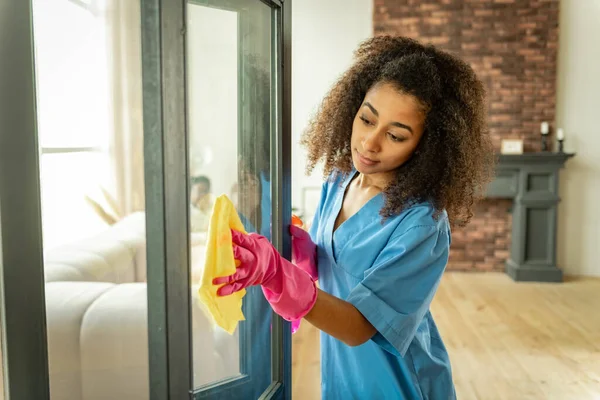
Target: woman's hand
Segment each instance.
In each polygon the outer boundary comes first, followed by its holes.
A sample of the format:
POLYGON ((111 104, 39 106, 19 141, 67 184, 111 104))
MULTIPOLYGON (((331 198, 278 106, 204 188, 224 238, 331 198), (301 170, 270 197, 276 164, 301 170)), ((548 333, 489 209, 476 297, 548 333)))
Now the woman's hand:
POLYGON ((213 285, 226 284, 217 290, 218 296, 226 296, 236 292, 244 288, 256 285, 269 284, 271 280, 275 275, 278 266, 276 258, 279 255, 270 243, 266 238, 257 234, 253 233, 246 235, 232 229, 233 252, 234 259, 240 262, 234 274, 226 277, 220 277, 213 279, 213 285))
POLYGON ((274 311, 288 321, 300 319, 312 309, 317 297, 316 285, 310 275, 281 256, 265 237, 255 234, 246 235, 232 230, 232 234, 234 258, 240 262, 235 273, 229 276, 214 278, 213 285, 225 284, 216 293, 221 296, 225 296, 250 286, 261 285, 265 296, 271 305, 274 311))
POLYGON ((291 225, 289 230, 292 237, 292 262, 297 266, 307 272, 314 280, 318 280, 317 255, 317 246, 312 240, 309 234, 303 229, 295 225, 291 225))

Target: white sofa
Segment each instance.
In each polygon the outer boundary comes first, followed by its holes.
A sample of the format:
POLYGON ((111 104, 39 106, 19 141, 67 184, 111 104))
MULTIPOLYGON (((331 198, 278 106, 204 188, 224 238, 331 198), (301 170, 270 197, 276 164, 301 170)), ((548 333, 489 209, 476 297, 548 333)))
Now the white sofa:
MULTIPOLYGON (((143 213, 137 213, 126 218, 96 237, 48 251, 44 258, 45 268, 48 344, 51 394, 52 400, 145 400, 149 397, 146 267, 145 222, 143 213)), ((196 386, 237 375, 239 370, 238 335, 230 335, 212 325, 197 303, 193 301, 192 317, 194 382, 196 386)), ((203 257, 203 239, 196 237, 192 242, 193 279, 196 283, 201 273, 203 257)), ((197 286, 190 289, 193 297, 197 292, 197 286)))

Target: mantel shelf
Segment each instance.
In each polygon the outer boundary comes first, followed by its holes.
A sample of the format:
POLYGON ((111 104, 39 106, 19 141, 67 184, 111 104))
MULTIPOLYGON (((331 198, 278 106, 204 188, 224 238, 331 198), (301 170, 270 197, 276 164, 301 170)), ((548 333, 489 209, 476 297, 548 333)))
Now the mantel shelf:
POLYGON ((574 157, 575 153, 546 152, 530 152, 532 153, 514 154, 497 154, 498 165, 502 165, 523 163, 538 164, 544 164, 548 163, 557 164, 563 164, 570 158, 574 157))

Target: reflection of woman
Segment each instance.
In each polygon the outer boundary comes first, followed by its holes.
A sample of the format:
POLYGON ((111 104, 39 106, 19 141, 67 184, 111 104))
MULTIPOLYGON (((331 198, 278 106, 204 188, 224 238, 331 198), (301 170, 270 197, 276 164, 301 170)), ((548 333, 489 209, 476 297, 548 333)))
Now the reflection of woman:
POLYGON ((253 285, 260 285, 275 312, 288 320, 304 318, 321 330, 321 356, 322 394, 324 399, 454 399, 455 395, 448 355, 429 309, 447 262, 450 243, 450 225, 465 225, 471 217, 474 199, 491 175, 493 152, 485 126, 484 88, 466 63, 444 52, 408 39, 381 36, 368 40, 357 50, 355 63, 331 90, 305 138, 310 169, 323 160, 328 179, 323 186, 320 204, 311 227, 310 238, 294 239, 296 265, 284 260, 263 236, 234 233, 234 256, 242 263, 233 276, 215 279, 215 284, 226 284, 218 290, 222 296, 253 285), (317 273, 322 290, 316 288, 317 273))
POLYGON ((211 183, 209 178, 205 176, 204 175, 192 177, 191 184, 191 204, 197 208, 203 211, 209 211, 212 204, 212 200, 210 195, 211 191, 211 183))
MULTIPOLYGON (((237 196, 233 196, 233 200, 246 231, 253 232, 270 239, 271 235, 271 224, 270 145, 270 81, 268 77, 268 66, 261 66, 258 59, 251 55, 245 55, 243 82, 243 92, 252 98, 241 99, 240 128, 238 140, 238 184, 232 190, 237 192, 237 196)), ((248 357, 250 373, 253 378, 251 391, 245 395, 249 398, 257 399, 271 383, 271 332, 272 310, 259 287, 249 287, 243 302, 243 310, 248 322, 241 325, 241 334, 250 336, 247 342, 242 336, 239 340, 251 344, 250 348, 245 349, 248 357)))
POLYGON ((191 209, 190 214, 191 230, 194 232, 207 232, 210 219, 210 215, 214 202, 214 200, 210 192, 211 187, 209 178, 205 176, 196 176, 191 179, 190 198, 191 209))
MULTIPOLYGON (((250 330, 254 332, 248 342, 240 336, 240 342, 244 341, 252 346, 245 349, 250 363, 250 371, 253 379, 251 392, 247 394, 247 398, 258 399, 271 382, 271 337, 272 309, 258 286, 247 287, 247 292, 243 302, 243 311, 248 321, 247 325, 240 325, 245 335, 250 335, 250 330)), ((243 167, 244 159, 248 159, 253 163, 257 153, 246 153, 241 156, 240 180, 238 187, 238 213, 246 231, 259 234, 263 237, 271 239, 271 202, 270 183, 267 178, 268 174, 257 169, 243 167)))
POLYGON ((245 54, 243 82, 244 89, 242 93, 248 98, 241 98, 238 145, 238 184, 237 209, 249 232, 257 232, 269 238, 271 237, 270 228, 271 215, 270 174, 271 169, 270 160, 271 126, 271 93, 268 58, 264 60, 254 54, 245 54))

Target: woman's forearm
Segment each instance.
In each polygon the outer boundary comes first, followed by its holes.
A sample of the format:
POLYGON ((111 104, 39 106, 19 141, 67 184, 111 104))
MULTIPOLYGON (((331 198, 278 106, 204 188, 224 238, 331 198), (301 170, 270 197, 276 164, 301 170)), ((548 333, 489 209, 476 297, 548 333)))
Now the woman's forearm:
POLYGON ((317 299, 315 304, 311 310, 305 317, 307 321, 319 329, 350 346, 357 346, 362 344, 369 340, 376 333, 376 329, 372 325, 352 304, 331 295, 319 289, 318 290, 317 299))

